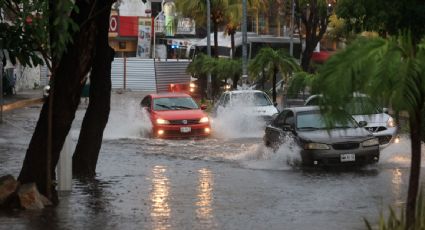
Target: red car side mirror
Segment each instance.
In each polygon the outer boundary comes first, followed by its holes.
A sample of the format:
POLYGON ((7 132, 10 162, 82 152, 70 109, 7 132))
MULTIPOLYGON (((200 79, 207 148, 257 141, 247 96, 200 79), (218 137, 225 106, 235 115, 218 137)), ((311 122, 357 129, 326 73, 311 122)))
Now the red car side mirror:
POLYGON ((207 109, 207 105, 203 104, 200 106, 201 110, 206 110, 207 109))

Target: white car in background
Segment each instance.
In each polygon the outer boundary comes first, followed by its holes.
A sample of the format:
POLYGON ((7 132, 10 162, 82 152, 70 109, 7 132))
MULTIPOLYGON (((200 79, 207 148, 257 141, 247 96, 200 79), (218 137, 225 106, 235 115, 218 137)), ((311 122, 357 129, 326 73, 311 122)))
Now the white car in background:
MULTIPOLYGON (((368 122, 364 128, 373 133, 374 136, 378 138, 381 149, 382 148, 386 147, 392 143, 397 142, 398 138, 398 134, 397 133, 398 129, 395 120, 387 113, 388 109, 379 107, 373 104, 368 96, 363 94, 355 93, 353 101, 346 105, 345 110, 352 115, 352 116, 358 123, 362 121, 368 122), (368 108, 366 113, 364 108, 368 108)), ((312 95, 305 101, 305 105, 319 105, 320 95, 312 95)))
POLYGON ((235 90, 233 91, 227 91, 222 94, 217 102, 213 107, 211 115, 214 117, 225 116, 231 113, 237 113, 240 118, 245 121, 248 118, 252 118, 256 120, 264 123, 264 126, 271 121, 275 115, 279 112, 275 105, 272 102, 269 97, 265 92, 258 90, 235 90))

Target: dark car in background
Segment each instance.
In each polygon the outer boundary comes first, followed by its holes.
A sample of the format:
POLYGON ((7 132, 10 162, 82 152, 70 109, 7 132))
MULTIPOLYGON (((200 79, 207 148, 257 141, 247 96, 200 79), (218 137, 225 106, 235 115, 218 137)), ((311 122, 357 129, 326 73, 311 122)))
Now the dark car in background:
POLYGON ((372 133, 363 128, 365 121, 360 125, 347 113, 346 122, 341 123, 337 122, 331 127, 326 126, 325 120, 317 106, 308 106, 302 107, 286 108, 276 116, 276 118, 265 128, 265 134, 263 139, 266 146, 276 149, 283 143, 288 142, 297 144, 300 148, 301 161, 303 165, 321 165, 358 164, 362 165, 378 162, 380 156, 379 143, 378 139, 374 137, 372 133))

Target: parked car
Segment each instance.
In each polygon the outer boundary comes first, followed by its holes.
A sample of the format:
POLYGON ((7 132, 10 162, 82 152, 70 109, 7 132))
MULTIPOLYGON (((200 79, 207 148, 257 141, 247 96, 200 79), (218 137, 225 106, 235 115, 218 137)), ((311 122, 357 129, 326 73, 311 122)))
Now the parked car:
POLYGON ((210 135, 211 131, 210 124, 210 120, 208 116, 204 111, 207 107, 203 105, 199 106, 190 95, 183 93, 162 93, 158 94, 150 94, 143 98, 141 105, 148 112, 152 125, 152 136, 160 138, 171 138, 194 137, 206 137, 210 135))
POLYGON ((262 121, 266 123, 270 122, 274 118, 272 117, 279 112, 276 107, 272 102, 267 94, 262 91, 258 90, 236 90, 232 91, 227 91, 222 94, 217 102, 214 106, 211 112, 213 117, 217 117, 223 115, 230 112, 236 112, 247 119, 251 118, 262 121))
POLYGON ((372 133, 362 127, 367 123, 363 121, 360 125, 347 113, 347 122, 334 124, 333 127, 328 128, 325 123, 324 118, 320 112, 320 108, 316 106, 307 106, 301 107, 286 108, 265 128, 265 134, 263 139, 266 146, 276 149, 283 143, 294 144, 298 145, 300 149, 301 160, 303 165, 332 165, 349 163, 360 164, 367 164, 379 162, 380 152, 378 139, 374 137, 372 133))
MULTIPOLYGON (((395 141, 398 137, 398 129, 395 120, 387 113, 389 109, 382 108, 371 101, 371 100, 367 95, 363 94, 355 93, 352 101, 346 104, 345 109, 348 113, 350 113, 357 122, 364 121, 368 122, 364 129, 366 129, 373 133, 374 136, 378 138, 381 148, 386 147, 395 141)), ((311 95, 305 102, 305 106, 319 105, 320 95, 311 95)))

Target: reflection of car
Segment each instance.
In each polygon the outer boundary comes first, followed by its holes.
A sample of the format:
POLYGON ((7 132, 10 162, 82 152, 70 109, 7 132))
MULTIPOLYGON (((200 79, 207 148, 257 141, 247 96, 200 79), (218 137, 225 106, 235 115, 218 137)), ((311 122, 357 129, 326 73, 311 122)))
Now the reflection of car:
POLYGON ((164 93, 160 94, 151 94, 146 96, 141 102, 141 106, 146 109, 149 114, 152 125, 152 133, 154 137, 172 138, 189 137, 207 137, 210 133, 210 122, 208 116, 204 111, 207 107, 203 106, 199 107, 190 95, 182 93, 164 93))
POLYGON ((262 91, 256 90, 237 90, 233 91, 227 91, 222 94, 218 101, 214 106, 212 110, 212 116, 220 116, 220 113, 229 111, 236 110, 239 114, 256 118, 263 121, 268 122, 272 120, 273 116, 278 113, 277 109, 270 99, 267 94, 262 91))
POLYGON ((365 164, 378 162, 380 153, 378 139, 374 137, 372 133, 363 128, 347 113, 347 122, 334 124, 332 128, 327 128, 324 119, 320 113, 319 107, 315 106, 309 106, 305 107, 301 107, 285 108, 265 129, 264 141, 265 145, 277 149, 281 143, 289 142, 288 144, 295 143, 301 148, 300 152, 303 165, 330 165, 348 163, 365 164))
MULTIPOLYGON (((388 146, 390 143, 394 142, 397 137, 397 128, 396 124, 394 120, 389 114, 385 113, 386 109, 381 108, 371 101, 369 97, 363 94, 355 93, 352 101, 345 106, 345 110, 352 115, 357 122, 364 121, 368 122, 365 128, 373 133, 379 140, 381 148, 388 146)), ((306 100, 305 105, 319 105, 320 95, 312 95, 306 100)))

